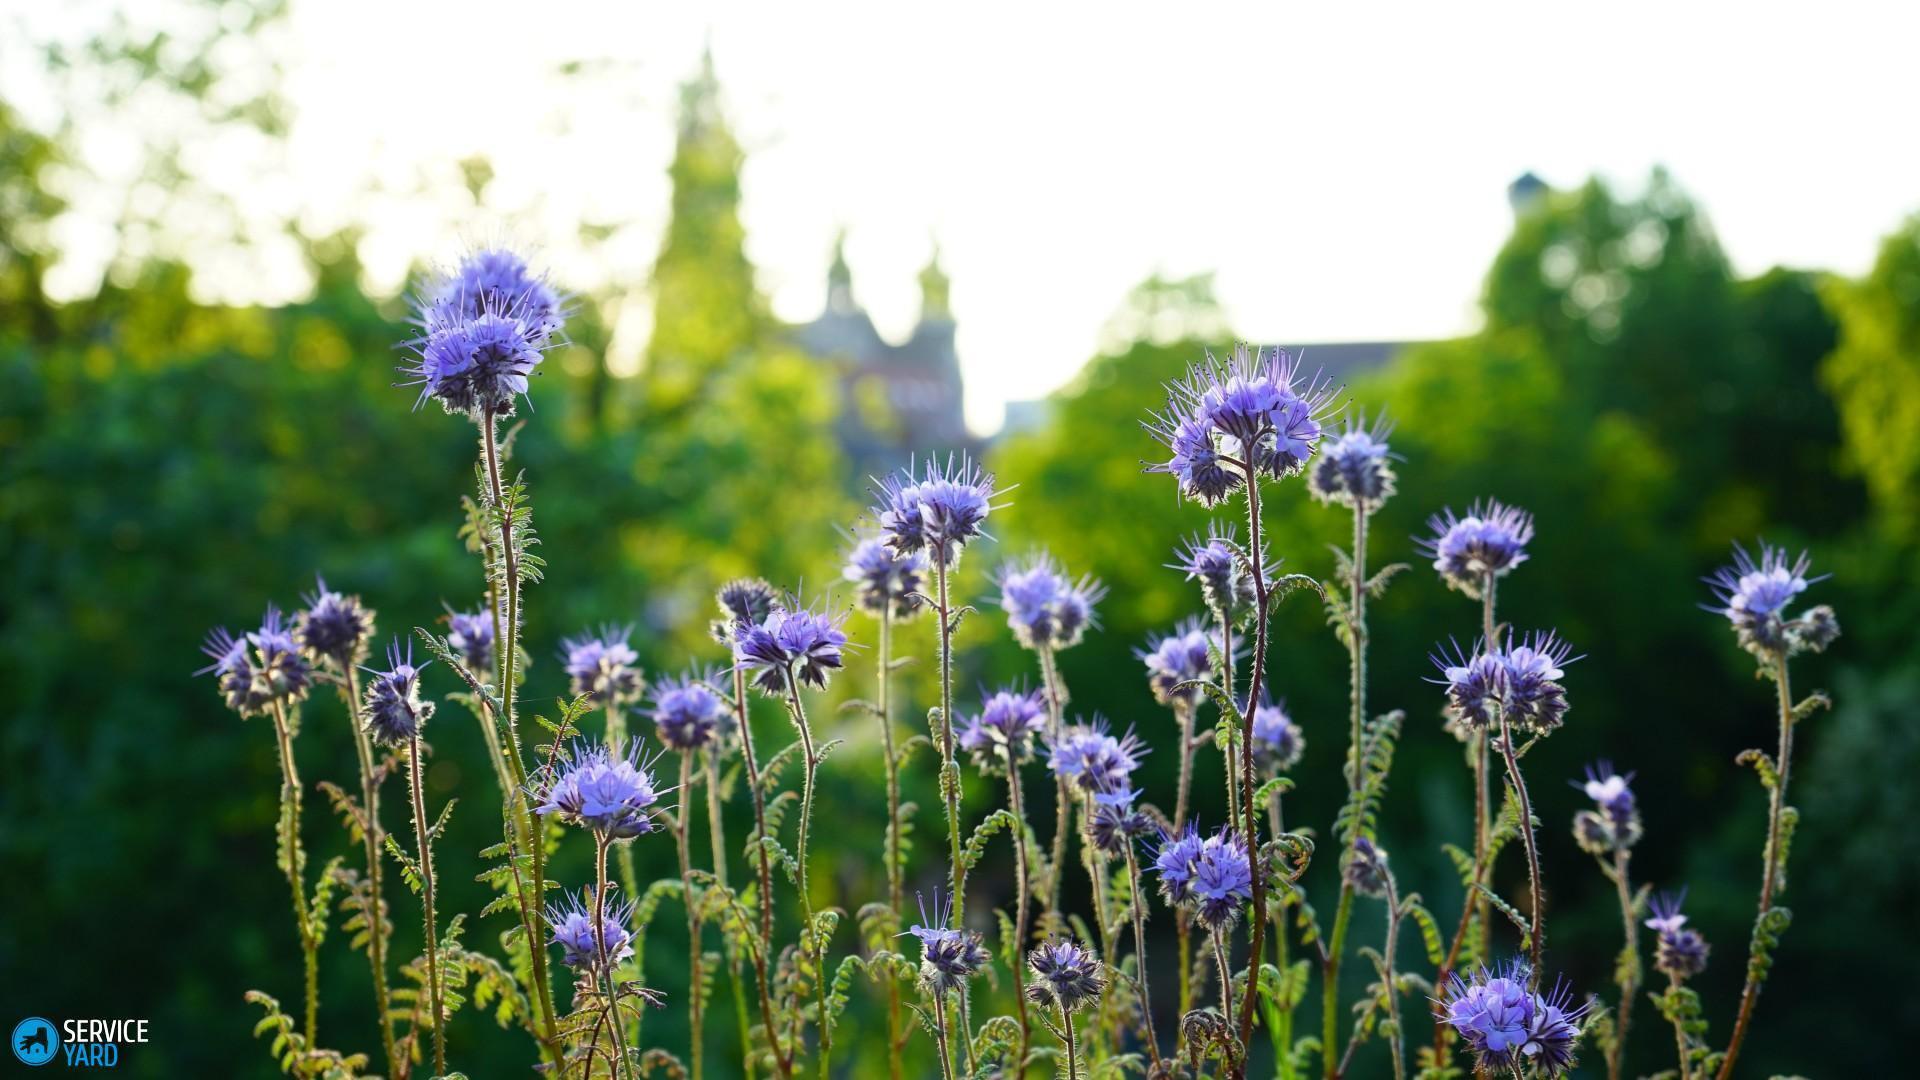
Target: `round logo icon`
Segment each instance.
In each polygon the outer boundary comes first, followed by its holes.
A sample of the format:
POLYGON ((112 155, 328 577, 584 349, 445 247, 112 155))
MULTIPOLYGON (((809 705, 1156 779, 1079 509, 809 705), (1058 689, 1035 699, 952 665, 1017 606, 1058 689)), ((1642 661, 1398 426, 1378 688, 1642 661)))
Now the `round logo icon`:
POLYGON ((57 1027, 51 1021, 38 1017, 28 1017, 16 1025, 9 1040, 9 1044, 18 1060, 29 1066, 41 1066, 53 1060, 59 1048, 61 1040, 57 1027))

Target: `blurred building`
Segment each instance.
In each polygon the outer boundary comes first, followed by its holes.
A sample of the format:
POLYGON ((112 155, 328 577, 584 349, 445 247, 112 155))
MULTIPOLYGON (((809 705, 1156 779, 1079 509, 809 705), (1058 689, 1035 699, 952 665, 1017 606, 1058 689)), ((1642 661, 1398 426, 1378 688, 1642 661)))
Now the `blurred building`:
POLYGON ((964 420, 964 387, 955 345, 955 325, 949 305, 949 280, 941 268, 937 248, 920 275, 922 303, 919 321, 905 341, 897 344, 885 341, 856 299, 841 236, 834 249, 824 310, 812 321, 793 329, 796 343, 809 354, 836 368, 842 395, 838 437, 857 477, 877 476, 906 464, 910 457, 978 451, 981 443, 969 433, 964 420))

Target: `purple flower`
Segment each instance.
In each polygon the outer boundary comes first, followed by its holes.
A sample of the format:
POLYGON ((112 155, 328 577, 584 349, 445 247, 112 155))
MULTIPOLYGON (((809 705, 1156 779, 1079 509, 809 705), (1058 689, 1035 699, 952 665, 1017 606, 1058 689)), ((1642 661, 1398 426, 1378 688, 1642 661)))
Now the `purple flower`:
POLYGON ((759 624, 738 626, 735 633, 735 651, 739 667, 755 673, 754 685, 770 696, 784 695, 794 680, 820 690, 826 687, 830 672, 843 666, 843 650, 849 638, 839 629, 846 616, 776 606, 759 624))
POLYGON ((1456 517, 1450 508, 1428 520, 1435 536, 1416 541, 1449 586, 1478 599, 1487 578, 1503 576, 1528 558, 1525 548, 1533 536, 1532 516, 1528 512, 1491 500, 1471 505, 1465 517, 1456 517))
POLYGON ((412 662, 411 642, 403 649, 400 641, 396 639, 389 643, 387 671, 368 670, 372 677, 364 692, 364 729, 377 744, 390 746, 406 742, 417 736, 435 711, 434 703, 421 701, 419 693, 419 675, 426 665, 415 666, 412 662))
POLYGON ((475 676, 484 681, 493 665, 495 640, 493 614, 485 609, 471 613, 456 612, 449 608, 447 615, 449 629, 446 641, 449 648, 460 655, 462 660, 475 676))
POLYGON ((422 315, 444 325, 474 320, 491 311, 509 310, 519 313, 534 331, 541 346, 560 329, 567 314, 562 297, 552 288, 545 275, 534 272, 524 256, 503 246, 491 246, 470 251, 455 268, 433 284, 422 307, 422 315))
POLYGON ((552 931, 551 942, 563 948, 562 963, 569 967, 604 975, 608 966, 617 964, 633 956, 632 936, 626 927, 632 917, 634 903, 630 900, 620 904, 608 902, 600 919, 594 919, 595 903, 584 891, 579 895, 565 897, 562 904, 548 906, 545 917, 552 931))
POLYGON ((1158 877, 1161 895, 1169 905, 1177 906, 1186 902, 1190 896, 1196 865, 1203 851, 1205 842, 1192 823, 1187 823, 1175 834, 1163 834, 1152 867, 1158 877))
POLYGON ((1110 856, 1122 854, 1133 839, 1144 834, 1152 825, 1151 819, 1135 805, 1142 792, 1128 788, 1109 792, 1101 792, 1094 795, 1094 805, 1086 823, 1087 835, 1097 850, 1110 856))
POLYGON ((202 650, 214 662, 194 673, 214 675, 225 703, 243 717, 263 714, 277 704, 284 706, 304 699, 311 687, 312 675, 310 662, 303 656, 278 607, 269 604, 259 628, 238 639, 223 627, 210 631, 202 650))
POLYGON ((924 552, 915 552, 904 555, 895 554, 879 537, 867 537, 857 541, 849 553, 842 574, 844 579, 854 584, 859 604, 866 611, 878 615, 890 610, 896 619, 915 613, 918 605, 912 596, 922 590, 927 562, 924 552))
POLYGON ((1569 706, 1564 688, 1558 680, 1564 676, 1563 666, 1574 661, 1568 646, 1550 633, 1534 632, 1516 643, 1510 631, 1505 648, 1489 650, 1485 642, 1478 642, 1475 653, 1468 657, 1454 642, 1452 655, 1441 649, 1430 657, 1445 677, 1434 681, 1446 687, 1448 720, 1469 732, 1491 725, 1500 714, 1517 727, 1541 735, 1560 727, 1569 706))
POLYGON ((710 623, 711 636, 720 644, 731 646, 734 642, 737 629, 743 626, 760 624, 771 613, 777 601, 777 595, 773 587, 761 578, 742 578, 726 582, 716 592, 716 602, 722 617, 710 623))
POLYGON ((1832 608, 1822 605, 1793 620, 1787 617, 1787 607, 1811 584, 1826 577, 1807 578, 1811 558, 1804 551, 1789 564, 1785 550, 1761 543, 1757 562, 1741 545, 1734 545, 1734 562, 1705 580, 1712 589, 1719 606, 1707 605, 1707 609, 1727 616, 1742 647, 1763 661, 1774 661, 1802 651, 1823 651, 1839 634, 1839 627, 1832 608))
POLYGON ((1684 888, 1677 894, 1663 892, 1650 901, 1652 916, 1643 924, 1658 934, 1655 953, 1655 969, 1683 981, 1702 972, 1707 964, 1710 947, 1703 935, 1696 930, 1686 927, 1687 917, 1681 910, 1687 893, 1684 888))
POLYGON ((1254 579, 1246 564, 1237 553, 1237 538, 1235 528, 1230 524, 1223 527, 1213 526, 1204 537, 1196 535, 1186 540, 1184 548, 1175 550, 1176 561, 1167 565, 1184 573, 1187 580, 1199 582, 1207 608, 1219 619, 1234 619, 1250 610, 1254 600, 1254 579))
POLYGON ((1124 790, 1146 749, 1131 729, 1121 738, 1112 737, 1104 719, 1096 718, 1092 724, 1071 725, 1049 742, 1049 769, 1081 790, 1097 793, 1124 790))
POLYGON ((253 658, 244 636, 237 638, 224 627, 217 627, 209 631, 201 650, 214 661, 211 665, 197 670, 194 674, 213 674, 225 705, 243 717, 262 714, 271 704, 272 699, 262 693, 256 685, 253 658))
POLYGON ((1147 424, 1148 430, 1169 450, 1169 460, 1149 464, 1148 471, 1173 475, 1182 495, 1208 506, 1216 505, 1245 485, 1248 476, 1277 478, 1297 474, 1306 466, 1322 436, 1322 423, 1331 400, 1331 389, 1319 379, 1303 384, 1298 380, 1295 360, 1283 350, 1251 350, 1241 343, 1226 363, 1208 354, 1204 361, 1189 368, 1186 378, 1168 384, 1168 405, 1147 424))
POLYGON ((1205 840, 1194 864, 1190 887, 1195 913, 1201 923, 1217 933, 1231 926, 1252 896, 1252 871, 1248 848, 1244 840, 1232 830, 1225 829, 1205 840))
POLYGON ((1098 997, 1105 988, 1105 978, 1099 957, 1074 939, 1047 942, 1033 949, 1028 956, 1028 965, 1036 980, 1027 988, 1028 995, 1041 1005, 1056 1005, 1069 1014, 1076 1012, 1098 997))
POLYGON ((374 631, 374 612, 364 606, 357 596, 348 596, 329 590, 322 578, 316 577, 316 591, 303 597, 306 608, 295 616, 294 637, 307 657, 314 663, 328 662, 343 670, 362 661, 366 655, 368 641, 374 631))
POLYGON ((529 377, 543 360, 550 334, 517 307, 489 300, 477 315, 456 318, 434 306, 420 317, 427 332, 407 344, 414 353, 400 371, 406 378, 400 385, 422 387, 415 408, 430 398, 439 401, 447 412, 476 417, 513 415, 516 399, 527 394, 529 377))
POLYGON ((1277 704, 1264 703, 1256 707, 1253 720, 1253 745, 1255 752, 1269 768, 1279 771, 1290 769, 1297 763, 1304 750, 1304 737, 1300 728, 1288 717, 1284 701, 1277 704))
POLYGON ((607 839, 626 839, 658 830, 652 811, 663 792, 657 788, 650 761, 641 759, 639 742, 636 738, 623 755, 605 744, 589 745, 579 741, 562 753, 553 768, 546 771, 546 788, 535 792, 537 814, 556 814, 562 822, 586 828, 607 839))
POLYGON ((1552 992, 1544 996, 1529 990, 1527 967, 1516 960, 1496 974, 1483 967, 1467 979, 1455 974, 1444 991, 1439 1019, 1453 1028, 1475 1056, 1477 1069, 1491 1075, 1504 1073, 1519 1065, 1530 1064, 1538 1077, 1561 1077, 1571 1069, 1586 1005, 1571 1007, 1571 993, 1564 981, 1557 982, 1552 992))
POLYGON ((1396 478, 1387 441, 1394 426, 1382 416, 1377 417, 1370 428, 1363 417, 1349 417, 1341 434, 1322 449, 1308 476, 1309 492, 1319 500, 1365 510, 1378 509, 1396 490, 1396 478))
POLYGON ((664 679, 654 690, 651 713, 657 736, 665 746, 684 752, 712 746, 731 732, 732 717, 725 704, 709 685, 714 676, 689 673, 681 677, 664 679))
POLYGON ((1621 775, 1614 772, 1610 762, 1602 760, 1587 767, 1585 783, 1576 783, 1595 804, 1596 809, 1579 811, 1574 817, 1574 833, 1577 843, 1591 854, 1604 855, 1627 849, 1634 845, 1643 834, 1643 826, 1630 785, 1632 774, 1621 775))
POLYGON ((1217 631, 1204 624, 1196 616, 1181 620, 1172 633, 1152 636, 1146 649, 1135 649, 1135 655, 1144 663, 1155 699, 1164 705, 1197 705, 1204 693, 1201 688, 1184 684, 1212 681, 1214 676, 1213 654, 1220 649, 1221 643, 1217 631))
POLYGON ((934 916, 929 919, 923 897, 919 900, 921 923, 905 932, 919 939, 923 954, 920 975, 923 985, 938 996, 959 990, 990 961, 990 955, 983 945, 981 933, 948 927, 951 917, 951 902, 936 890, 934 916))
POLYGON ((1070 581, 1051 556, 1042 551, 1029 557, 1024 563, 1003 565, 998 578, 1001 591, 1000 604, 1007 613, 1009 626, 1022 647, 1032 650, 1061 650, 1080 643, 1088 627, 1097 625, 1094 607, 1105 596, 1106 588, 1090 576, 1070 581))
POLYGON ((1388 872, 1388 853, 1363 834, 1355 838, 1353 847, 1343 870, 1343 878, 1356 892, 1373 897, 1383 897, 1387 894, 1388 872))
POLYGON ((945 468, 930 460, 917 481, 911 466, 879 482, 876 493, 881 503, 874 511, 885 545, 900 557, 923 551, 935 562, 953 567, 965 545, 984 534, 982 526, 995 505, 994 477, 967 458, 949 458, 945 468))
POLYGON ((629 644, 631 628, 607 625, 597 634, 589 633, 563 640, 561 654, 573 697, 584 697, 595 707, 619 706, 638 699, 644 689, 644 680, 636 665, 638 657, 629 644))
POLYGON ((1040 691, 1026 692, 1004 689, 985 697, 977 714, 964 718, 958 741, 960 748, 971 753, 982 770, 997 770, 1010 761, 1023 761, 1030 754, 1033 740, 1046 726, 1048 715, 1044 694, 1040 691))

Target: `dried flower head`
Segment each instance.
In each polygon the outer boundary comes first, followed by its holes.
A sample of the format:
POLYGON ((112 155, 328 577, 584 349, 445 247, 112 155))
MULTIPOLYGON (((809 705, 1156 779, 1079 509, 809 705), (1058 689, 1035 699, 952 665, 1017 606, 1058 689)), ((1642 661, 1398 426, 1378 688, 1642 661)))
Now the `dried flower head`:
POLYGON ((476 677, 485 680, 494 663, 495 633, 492 613, 484 609, 471 613, 457 612, 449 608, 447 614, 448 627, 447 642, 449 648, 457 654, 476 677))
POLYGON ((736 629, 743 626, 759 624, 771 613, 778 599, 777 593, 769 583, 760 578, 741 578, 724 583, 716 592, 716 603, 721 616, 710 624, 711 635, 719 644, 730 646, 734 643, 736 629))
POLYGON ((1263 703, 1256 707, 1252 727, 1253 747, 1256 755, 1269 770, 1284 771, 1296 765, 1304 750, 1304 737, 1300 727, 1291 720, 1285 710, 1285 701, 1277 703, 1263 703))
POLYGON ((1348 418, 1341 434, 1323 446, 1308 475, 1309 492, 1318 500, 1368 511, 1379 508, 1396 490, 1396 477, 1392 464, 1394 457, 1387 444, 1394 425, 1381 415, 1369 426, 1363 416, 1348 418))
POLYGON ((1818 606, 1799 618, 1789 618, 1787 608, 1810 584, 1823 580, 1825 576, 1807 578, 1811 560, 1805 551, 1789 563, 1786 550, 1761 543, 1757 560, 1741 545, 1734 546, 1734 562, 1705 579, 1719 604, 1705 607, 1726 616, 1734 627, 1740 645, 1763 662, 1772 662, 1803 651, 1823 651, 1840 634, 1837 620, 1831 607, 1818 606))
POLYGON ((876 615, 891 611, 894 618, 911 616, 920 607, 913 596, 922 591, 927 563, 925 552, 914 552, 902 555, 892 551, 879 536, 858 539, 849 552, 842 573, 844 579, 854 584, 856 597, 861 608, 876 615))
POLYGON ((653 810, 663 793, 657 786, 650 762, 641 757, 640 739, 633 739, 623 754, 604 744, 589 745, 579 741, 561 752, 553 767, 542 770, 544 783, 533 792, 538 815, 556 814, 563 823, 584 827, 605 839, 626 839, 658 830, 653 810))
POLYGON ((359 597, 345 595, 328 589, 323 578, 316 577, 316 590, 302 598, 307 607, 295 615, 294 637, 309 660, 317 664, 328 663, 340 671, 363 662, 367 653, 367 645, 374 631, 374 612, 363 605, 359 597))
POLYGON ((1283 350, 1251 349, 1240 343, 1229 361, 1221 362, 1211 355, 1189 368, 1185 378, 1168 384, 1168 405, 1145 426, 1169 450, 1169 460, 1148 464, 1148 471, 1173 475, 1183 496, 1213 507, 1246 485, 1248 476, 1278 478, 1298 474, 1311 458, 1322 435, 1322 422, 1330 411, 1332 391, 1322 380, 1299 381, 1295 359, 1283 350))
MULTIPOLYGON (((1247 564, 1239 555, 1236 531, 1232 524, 1211 526, 1205 537, 1197 534, 1184 541, 1184 547, 1175 549, 1175 562, 1167 564, 1170 568, 1182 571, 1188 580, 1199 583, 1204 601, 1216 619, 1237 620, 1251 611, 1255 596, 1254 578, 1247 564)), ((1265 561, 1264 550, 1260 558, 1265 561)))
POLYGON ((1595 804, 1595 809, 1579 811, 1574 817, 1574 835, 1577 843, 1590 854, 1605 855, 1631 848, 1643 835, 1643 825, 1630 784, 1633 774, 1620 775, 1614 771, 1610 762, 1602 760, 1587 767, 1585 783, 1576 783, 1595 804))
POLYGON ((1000 771, 1009 761, 1022 762, 1030 755, 1034 738, 1044 730, 1048 717, 1046 701, 1042 691, 1026 692, 1014 689, 1002 689, 984 697, 980 711, 963 719, 963 726, 957 737, 960 748, 969 752, 983 771, 1000 771))
POLYGON ((1684 888, 1677 894, 1663 892, 1650 901, 1652 915, 1644 924, 1658 933, 1655 954, 1655 969, 1678 980, 1684 980, 1702 972, 1707 965, 1710 947, 1703 935, 1686 926, 1687 916, 1681 912, 1687 892, 1684 888))
POLYGON ((1517 960, 1496 972, 1483 967, 1467 979, 1455 973, 1443 992, 1438 1019, 1453 1028, 1474 1055, 1477 1069, 1487 1075, 1497 1075, 1530 1065, 1536 1077, 1555 1078, 1565 1075, 1574 1065, 1576 1044, 1581 1033, 1579 1022, 1589 1006, 1572 1007, 1570 991, 1564 981, 1557 981, 1551 993, 1543 996, 1528 989, 1528 969, 1517 960))
POLYGON ((1372 897, 1383 897, 1387 894, 1388 872, 1388 853, 1363 834, 1355 838, 1353 847, 1343 870, 1343 878, 1357 893, 1372 897))
POLYGON ((364 729, 377 744, 390 746, 406 742, 417 736, 435 711, 435 703, 420 700, 419 675, 426 665, 415 666, 412 661, 411 641, 404 645, 396 639, 389 643, 387 654, 388 669, 383 671, 368 669, 371 679, 364 692, 364 729))
POLYGON ((936 995, 944 995, 960 989, 990 961, 990 955, 982 943, 982 934, 950 927, 952 901, 936 890, 934 914, 930 919, 923 898, 918 898, 921 922, 905 932, 919 939, 922 949, 920 979, 925 988, 936 995))
POLYGON ((1212 682, 1215 676, 1214 655, 1221 650, 1222 642, 1217 629, 1206 624, 1195 616, 1181 621, 1171 633, 1151 636, 1146 649, 1136 649, 1135 654, 1145 665, 1154 698, 1163 704, 1193 706, 1201 701, 1206 692, 1196 684, 1212 682))
POLYGON ((879 482, 876 491, 880 503, 873 510, 886 546, 900 556, 923 552, 931 559, 950 567, 955 565, 964 546, 984 534, 982 525, 995 508, 995 478, 965 456, 957 460, 950 457, 944 467, 930 459, 917 480, 912 465, 879 482))
POLYGON ((1049 741, 1049 769, 1079 789, 1096 793, 1124 790, 1147 750, 1131 729, 1118 739, 1112 736, 1104 719, 1096 717, 1092 723, 1070 725, 1049 741))
POLYGON ((570 693, 576 697, 585 697, 590 704, 600 708, 623 705, 638 699, 645 689, 645 681, 637 665, 638 656, 630 646, 631 628, 606 625, 597 633, 591 632, 563 640, 560 656, 570 681, 570 693))
POLYGON ((1022 647, 1032 650, 1061 650, 1080 643, 1087 628, 1096 626, 1095 605, 1106 595, 1105 587, 1089 575, 1071 581, 1051 556, 1039 551, 1022 562, 1003 565, 997 578, 1001 591, 1000 604, 1007 613, 1009 627, 1022 647))
POLYGON ((650 709, 657 736, 664 746, 683 752, 712 747, 732 733, 733 717, 726 704, 711 686, 716 677, 713 673, 688 672, 680 676, 664 679, 654 688, 650 709))
POLYGON ((1027 994, 1040 1005, 1056 1005, 1070 1015, 1096 999, 1105 989, 1105 976, 1098 955, 1075 940, 1065 939, 1047 942, 1033 949, 1028 956, 1029 967, 1036 980, 1028 986, 1027 994))
POLYGON ((1477 600, 1487 579, 1503 576, 1528 558, 1526 547, 1534 533, 1531 513, 1491 500, 1471 505, 1465 517, 1457 517, 1450 508, 1428 520, 1434 536, 1415 539, 1419 547, 1433 559, 1433 565, 1448 585, 1477 600))
POLYGON ((820 690, 826 688, 831 670, 841 669, 848 638, 841 628, 847 615, 777 606, 759 623, 739 625, 735 631, 735 653, 738 666, 754 674, 754 685, 770 696, 783 696, 796 681, 820 690))
POLYGON ((562 963, 571 968, 591 972, 604 976, 609 966, 616 965, 634 955, 633 936, 627 928, 635 908, 631 899, 621 904, 608 901, 600 918, 595 919, 596 905, 584 891, 578 895, 564 896, 562 903, 547 906, 546 919, 552 931, 551 942, 563 948, 562 963))

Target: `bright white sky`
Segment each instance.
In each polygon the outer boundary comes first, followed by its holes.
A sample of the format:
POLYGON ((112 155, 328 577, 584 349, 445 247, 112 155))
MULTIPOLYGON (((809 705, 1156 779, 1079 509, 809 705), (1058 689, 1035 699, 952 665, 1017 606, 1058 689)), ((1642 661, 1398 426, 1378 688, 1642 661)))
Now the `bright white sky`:
MULTIPOLYGON (((409 263, 450 253, 459 236, 498 227, 545 246, 563 283, 643 282, 665 216, 676 90, 710 39, 733 125, 750 151, 743 206, 752 257, 781 317, 801 321, 819 310, 832 234, 846 225, 857 293, 885 334, 904 335, 918 311, 916 275, 937 235, 950 276, 974 425, 991 429, 1005 400, 1041 395, 1068 380, 1094 349, 1099 328, 1129 288, 1155 269, 1178 275, 1211 269, 1238 332, 1276 342, 1434 338, 1470 331, 1481 276, 1508 229, 1505 185, 1525 169, 1567 186, 1594 172, 1634 187, 1660 162, 1704 205, 1742 273, 1781 263, 1862 272, 1882 235, 1920 206, 1920 140, 1915 140, 1920 6, 1888 3, 1346 3, 1148 6, 973 3, 923 13, 920 5, 506 3, 295 0, 288 94, 297 112, 284 173, 242 195, 295 210, 315 230, 362 220, 373 286, 396 290, 409 263), (448 197, 460 158, 487 155, 499 174, 483 212, 448 197), (581 218, 633 224, 593 249, 573 238, 581 218), (564 83, 548 72, 573 59, 599 64, 593 76, 564 83)), ((631 359, 644 339, 644 302, 626 304, 615 359, 631 359)), ((243 273, 208 286, 234 299, 271 286, 272 275, 243 273)))

